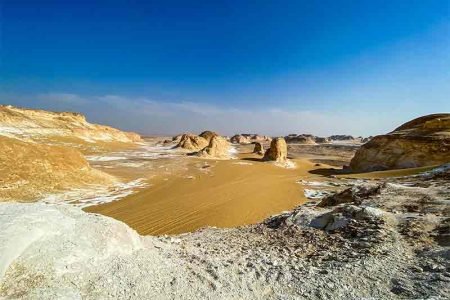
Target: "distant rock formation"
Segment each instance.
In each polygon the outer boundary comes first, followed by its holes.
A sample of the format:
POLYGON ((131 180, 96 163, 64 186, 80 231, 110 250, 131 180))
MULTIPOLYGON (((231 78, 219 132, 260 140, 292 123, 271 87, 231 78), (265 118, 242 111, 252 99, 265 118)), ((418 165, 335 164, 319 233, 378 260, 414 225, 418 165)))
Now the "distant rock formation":
POLYGON ((298 134, 300 135, 294 134, 289 134, 289 135, 285 137, 286 142, 292 144, 306 144, 310 145, 322 143, 329 143, 332 141, 328 138, 324 137, 319 137, 309 134, 298 134))
POLYGON ((417 167, 441 164, 450 162, 450 114, 433 114, 417 118, 404 124, 388 134, 376 136, 368 142, 360 147, 351 161, 350 166, 352 170, 360 172, 404 168, 417 167))
POLYGON ((236 144, 250 144, 250 138, 247 137, 243 135, 239 134, 235 135, 230 138, 230 142, 236 144))
POLYGON ((255 142, 254 145, 255 145, 254 148, 253 153, 256 153, 262 155, 264 154, 264 149, 263 145, 259 142, 255 142))
POLYGON ((249 144, 253 142, 269 142, 272 140, 271 137, 263 135, 253 134, 237 134, 232 137, 231 136, 230 142, 236 144, 249 144))
POLYGON ((333 135, 328 138, 332 141, 351 141, 355 140, 355 137, 354 137, 350 135, 333 135))
POLYGON ((208 131, 204 131, 198 136, 202 137, 208 141, 208 143, 210 142, 213 137, 215 137, 219 136, 216 132, 208 131))
POLYGON ((217 135, 212 137, 209 143, 209 145, 198 152, 195 154, 198 156, 206 158, 212 158, 225 159, 230 158, 230 145, 228 141, 224 138, 220 136, 217 135))
POLYGON ((371 136, 363 138, 361 140, 362 143, 366 143, 370 141, 373 137, 374 136, 371 136))
POLYGON ((282 162, 286 162, 287 158, 287 145, 285 139, 282 137, 277 137, 279 138, 272 139, 271 144, 269 149, 267 149, 264 155, 264 160, 271 161, 282 162))
POLYGON ((315 142, 319 144, 330 143, 331 141, 332 140, 328 137, 315 137, 315 142))
POLYGON ((287 143, 306 144, 315 144, 315 138, 313 135, 307 134, 302 134, 298 135, 294 134, 291 134, 287 136, 286 135, 285 139, 287 143))
POLYGON ((191 151, 198 151, 204 148, 209 144, 207 140, 205 138, 192 134, 187 133, 182 135, 179 142, 176 146, 176 148, 180 148, 191 151))

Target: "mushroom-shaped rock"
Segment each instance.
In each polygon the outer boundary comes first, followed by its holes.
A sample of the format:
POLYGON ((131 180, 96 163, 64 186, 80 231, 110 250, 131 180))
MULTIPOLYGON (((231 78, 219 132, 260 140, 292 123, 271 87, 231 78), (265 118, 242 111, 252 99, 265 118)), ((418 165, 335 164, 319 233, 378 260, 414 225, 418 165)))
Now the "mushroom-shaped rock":
POLYGON ((286 162, 287 158, 287 145, 285 139, 281 137, 280 137, 273 139, 271 143, 270 148, 266 151, 263 159, 266 160, 271 161, 282 162, 286 162))
POLYGON ((196 135, 190 134, 183 134, 179 142, 176 147, 192 151, 199 151, 199 150, 204 148, 208 145, 208 141, 204 138, 196 135))

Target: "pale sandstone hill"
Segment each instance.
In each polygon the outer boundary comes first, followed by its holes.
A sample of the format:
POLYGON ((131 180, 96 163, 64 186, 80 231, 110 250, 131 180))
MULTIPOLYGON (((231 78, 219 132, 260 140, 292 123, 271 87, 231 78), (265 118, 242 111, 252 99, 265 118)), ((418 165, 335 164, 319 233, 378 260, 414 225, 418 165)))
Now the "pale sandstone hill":
POLYGON ((360 148, 356 153, 350 164, 351 169, 358 172, 391 169, 416 167, 440 164, 450 162, 450 114, 433 114, 417 118, 400 126, 392 132, 387 134, 374 137, 360 148))
POLYGON ((13 138, 4 137, 0 136, 0 202, 11 200, 28 201, 47 194, 73 188, 77 188, 87 184, 100 184, 109 185, 115 182, 114 178, 100 171, 92 169, 81 153, 76 149, 67 147, 41 144, 23 141, 13 138))
POLYGON ((0 106, 0 135, 19 139, 25 141, 36 141, 41 143, 67 145, 76 147, 85 152, 95 152, 120 147, 128 147, 132 146, 137 142, 141 141, 141 137, 137 133, 126 132, 107 126, 88 123, 83 115, 77 113, 67 112, 53 112, 20 108, 7 105, 8 106, 0 106))

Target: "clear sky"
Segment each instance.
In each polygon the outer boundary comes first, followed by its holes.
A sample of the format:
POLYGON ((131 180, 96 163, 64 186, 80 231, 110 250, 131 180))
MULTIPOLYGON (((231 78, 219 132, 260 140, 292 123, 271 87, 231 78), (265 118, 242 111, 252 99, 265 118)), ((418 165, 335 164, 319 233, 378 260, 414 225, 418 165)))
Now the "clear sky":
POLYGON ((0 103, 56 110, 75 110, 86 114, 89 120, 150 134, 172 134, 184 131, 216 130, 222 133, 253 132, 275 135, 294 133, 371 135, 385 132, 414 117, 435 112, 450 112, 450 1, 429 0, 313 1, 218 1, 142 1, 0 0, 0 103))

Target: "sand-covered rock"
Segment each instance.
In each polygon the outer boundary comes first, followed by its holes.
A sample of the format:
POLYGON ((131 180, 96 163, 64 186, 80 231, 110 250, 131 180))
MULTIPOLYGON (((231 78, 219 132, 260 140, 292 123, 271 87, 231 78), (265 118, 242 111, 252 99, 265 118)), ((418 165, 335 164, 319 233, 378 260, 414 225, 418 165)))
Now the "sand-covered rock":
POLYGON ((204 148, 209 145, 209 142, 204 138, 193 134, 185 133, 187 134, 183 134, 180 140, 176 146, 176 148, 179 148, 191 151, 198 151, 204 148))
POLYGON ((211 138, 209 145, 198 152, 197 155, 198 156, 206 158, 214 158, 225 159, 230 158, 230 144, 226 139, 218 135, 211 138))
POLYGON ((23 141, 13 138, 4 137, 0 136, 0 201, 14 200, 29 201, 48 194, 68 189, 76 188, 87 185, 110 185, 115 181, 112 177, 100 171, 91 168, 88 163, 80 152, 73 148, 60 146, 39 144, 34 142, 29 142, 23 141))
POLYGON ((393 131, 387 134, 374 137, 360 148, 356 153, 350 164, 351 170, 360 172, 393 169, 417 167, 441 164, 450 162, 450 114, 434 114, 418 118, 404 124, 393 131))
POLYGON ((264 149, 263 145, 259 142, 255 142, 254 145, 253 153, 256 153, 261 155, 264 154, 264 149))
POLYGON ((280 137, 273 139, 271 143, 270 148, 266 150, 265 154, 263 159, 268 161, 285 162, 286 162, 287 158, 287 145, 285 139, 281 137, 280 137))
POLYGON ((113 144, 132 144, 141 141, 141 137, 136 133, 126 132, 107 126, 89 123, 83 115, 77 113, 67 112, 52 112, 48 111, 19 108, 7 105, 8 106, 0 106, 0 135, 15 138, 26 141, 33 141, 41 143, 63 144, 78 147, 82 150, 92 150, 96 148, 107 147, 113 144))

